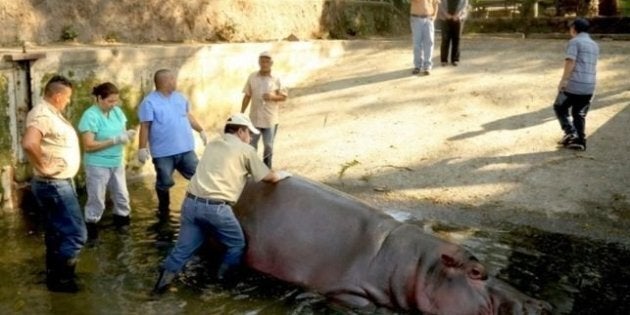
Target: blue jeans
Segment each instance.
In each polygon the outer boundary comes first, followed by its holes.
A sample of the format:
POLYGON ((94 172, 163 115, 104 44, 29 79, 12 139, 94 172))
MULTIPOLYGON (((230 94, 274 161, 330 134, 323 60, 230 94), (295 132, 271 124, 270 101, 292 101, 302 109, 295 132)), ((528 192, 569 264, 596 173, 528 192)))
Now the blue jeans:
POLYGON ((410 16, 410 22, 412 34, 413 48, 413 56, 414 54, 413 62, 415 68, 423 70, 432 70, 432 57, 434 41, 434 22, 429 18, 425 18, 410 16))
POLYGON ((87 233, 76 192, 73 184, 72 179, 50 179, 34 178, 31 183, 32 190, 40 206, 46 213, 46 227, 45 234, 46 254, 48 259, 58 259, 62 262, 77 257, 87 238, 87 233))
POLYGON ((170 200, 169 189, 175 184, 173 178, 174 170, 177 170, 184 178, 189 179, 194 175, 198 163, 198 159, 194 151, 186 152, 170 156, 153 158, 153 161, 156 173, 156 191, 159 203, 159 207, 160 211, 169 209, 170 200))
POLYGON ((232 210, 231 206, 227 204, 212 204, 186 197, 183 203, 180 220, 180 229, 176 245, 164 262, 162 266, 166 271, 176 273, 182 270, 186 263, 203 243, 209 235, 213 236, 221 243, 226 246, 227 250, 223 259, 223 264, 230 266, 235 266, 240 264, 244 252, 245 244, 245 238, 241 227, 232 210))
POLYGON ((256 149, 260 138, 262 135, 264 148, 263 155, 263 162, 270 168, 272 168, 273 147, 276 134, 277 135, 278 123, 271 128, 256 128, 260 130, 260 135, 252 135, 250 144, 256 149))
POLYGON ((559 92, 553 107, 557 118, 563 131, 567 134, 576 134, 579 140, 585 140, 585 119, 589 109, 592 97, 592 95, 580 95, 563 92, 559 92), (571 112, 572 122, 569 118, 569 110, 571 112))

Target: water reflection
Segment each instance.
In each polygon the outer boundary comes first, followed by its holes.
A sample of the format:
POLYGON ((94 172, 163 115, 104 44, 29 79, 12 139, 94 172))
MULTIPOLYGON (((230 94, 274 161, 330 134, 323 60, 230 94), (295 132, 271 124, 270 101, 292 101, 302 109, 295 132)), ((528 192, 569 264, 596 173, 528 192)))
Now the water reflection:
MULTIPOLYGON (((82 291, 77 294, 49 293, 44 284, 44 259, 43 232, 38 214, 28 209, 20 215, 0 215, 0 242, 6 250, 0 252, 0 314, 291 314, 356 314, 329 304, 320 296, 252 272, 245 272, 238 282, 229 287, 217 285, 212 276, 218 255, 208 249, 193 260, 175 284, 175 289, 159 298, 152 297, 149 293, 155 280, 157 267, 173 246, 179 227, 179 211, 176 206, 182 200, 186 182, 180 180, 174 190, 171 216, 165 220, 157 217, 151 184, 143 183, 131 185, 132 205, 132 224, 127 233, 118 233, 111 225, 111 212, 106 211, 99 242, 95 246, 87 247, 81 253, 77 271, 82 291)), ((528 294, 553 303, 555 314, 630 314, 630 251, 622 245, 587 240, 520 227, 507 226, 500 230, 474 229, 431 222, 407 221, 421 226, 427 231, 461 244, 469 249, 489 266, 490 271, 528 294)), ((382 308, 377 314, 395 314, 382 308)), ((403 215, 404 221, 411 218, 403 215)))

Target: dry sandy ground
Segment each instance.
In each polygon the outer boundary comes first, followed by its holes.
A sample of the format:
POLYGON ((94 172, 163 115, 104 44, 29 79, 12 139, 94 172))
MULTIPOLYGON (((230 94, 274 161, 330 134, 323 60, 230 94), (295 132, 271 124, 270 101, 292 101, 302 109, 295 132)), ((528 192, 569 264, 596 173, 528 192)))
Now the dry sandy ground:
MULTIPOLYGON (((288 170, 326 183, 386 210, 409 212, 414 218, 443 221, 469 226, 508 227, 512 224, 527 225, 546 230, 620 242, 630 245, 630 177, 628 123, 630 119, 630 83, 628 79, 630 42, 616 41, 599 41, 601 48, 596 96, 587 119, 588 150, 582 153, 556 147, 556 142, 562 134, 551 107, 563 64, 565 40, 486 38, 470 38, 463 40, 461 64, 457 67, 435 65, 430 76, 411 76, 411 45, 408 40, 366 41, 330 68, 324 69, 292 90, 292 99, 282 107, 282 120, 276 142, 275 168, 288 170)), ((433 62, 440 61, 437 46, 433 62)))

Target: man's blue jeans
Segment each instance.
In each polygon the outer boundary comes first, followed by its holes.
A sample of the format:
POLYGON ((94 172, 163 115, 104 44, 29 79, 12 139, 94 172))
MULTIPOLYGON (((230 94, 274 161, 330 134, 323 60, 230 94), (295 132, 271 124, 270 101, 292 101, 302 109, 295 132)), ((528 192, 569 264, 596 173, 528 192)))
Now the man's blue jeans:
POLYGON ((198 159, 194 151, 189 151, 184 153, 163 157, 153 158, 153 161, 156 173, 156 183, 155 187, 159 203, 159 207, 160 211, 167 211, 169 208, 170 200, 169 189, 175 184, 173 178, 174 170, 177 170, 184 178, 189 179, 194 175, 198 163, 198 159))
POLYGON ((413 50, 414 59, 413 59, 414 67, 421 70, 432 70, 432 58, 434 42, 434 23, 429 17, 418 17, 410 16, 410 22, 412 34, 413 50))
POLYGON ((226 246, 227 250, 223 259, 223 264, 230 266, 235 266, 240 264, 244 252, 245 244, 245 238, 241 227, 232 210, 231 206, 227 204, 213 204, 187 197, 185 197, 182 207, 180 221, 180 229, 178 238, 174 248, 164 262, 162 266, 166 271, 176 273, 182 270, 186 263, 203 243, 208 236, 212 235, 221 243, 226 246))
POLYGON ((263 162, 270 168, 272 168, 273 147, 276 134, 277 134, 278 124, 277 124, 270 128, 256 128, 260 130, 260 135, 252 135, 250 144, 256 149, 260 138, 262 135, 264 148, 263 155, 263 162))
POLYGON ((77 257, 87 238, 87 232, 79 203, 72 179, 52 179, 34 178, 31 184, 32 190, 40 206, 46 212, 46 227, 45 238, 47 259, 57 259, 61 261, 66 261, 77 257))

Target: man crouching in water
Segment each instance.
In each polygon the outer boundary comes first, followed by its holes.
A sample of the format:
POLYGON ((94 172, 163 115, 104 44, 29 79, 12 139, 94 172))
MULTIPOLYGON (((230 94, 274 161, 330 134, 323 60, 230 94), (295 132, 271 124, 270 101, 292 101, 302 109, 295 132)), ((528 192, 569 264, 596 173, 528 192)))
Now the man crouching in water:
POLYGON ((292 175, 283 171, 275 172, 269 169, 257 155, 250 143, 251 133, 260 134, 245 114, 234 114, 227 120, 223 136, 207 144, 196 171, 189 184, 181 212, 179 235, 175 246, 161 266, 160 274, 153 290, 154 293, 163 293, 175 276, 203 243, 209 233, 213 233, 214 238, 228 248, 217 273, 217 278, 222 281, 230 269, 240 264, 245 249, 245 238, 240 224, 233 213, 231 205, 235 204, 243 191, 248 175, 252 175, 254 180, 275 183, 292 175))

